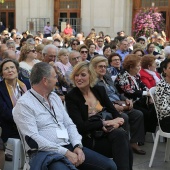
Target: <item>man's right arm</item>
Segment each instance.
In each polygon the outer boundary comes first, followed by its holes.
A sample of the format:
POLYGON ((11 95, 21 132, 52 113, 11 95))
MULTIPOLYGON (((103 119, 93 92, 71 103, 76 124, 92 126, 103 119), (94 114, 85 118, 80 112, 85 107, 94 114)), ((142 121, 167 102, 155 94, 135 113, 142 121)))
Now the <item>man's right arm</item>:
MULTIPOLYGON (((24 135, 24 139, 25 139, 25 136, 29 137, 37 143, 38 147, 37 149, 43 151, 53 151, 59 153, 63 155, 65 155, 68 149, 65 148, 55 143, 50 141, 46 138, 45 138, 41 135, 39 133, 37 125, 34 111, 30 107, 25 104, 21 102, 18 102, 14 108, 13 111, 13 116, 14 120, 22 135, 24 135)), ((26 150, 32 149, 30 148, 26 148, 26 150)), ((26 143, 29 145, 27 141, 26 143)))

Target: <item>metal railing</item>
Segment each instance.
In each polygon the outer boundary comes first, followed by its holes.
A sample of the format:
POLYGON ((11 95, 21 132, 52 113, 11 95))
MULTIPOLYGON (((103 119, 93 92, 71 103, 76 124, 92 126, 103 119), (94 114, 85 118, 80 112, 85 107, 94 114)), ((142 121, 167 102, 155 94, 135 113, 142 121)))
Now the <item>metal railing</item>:
POLYGON ((41 33, 45 32, 43 30, 45 25, 47 25, 47 22, 50 22, 50 18, 27 18, 27 29, 31 34, 36 35, 38 31, 43 32, 41 33))
POLYGON ((62 30, 61 26, 62 24, 62 22, 69 23, 75 31, 77 33, 81 32, 81 18, 59 18, 58 20, 58 24, 59 30, 63 31, 62 30))

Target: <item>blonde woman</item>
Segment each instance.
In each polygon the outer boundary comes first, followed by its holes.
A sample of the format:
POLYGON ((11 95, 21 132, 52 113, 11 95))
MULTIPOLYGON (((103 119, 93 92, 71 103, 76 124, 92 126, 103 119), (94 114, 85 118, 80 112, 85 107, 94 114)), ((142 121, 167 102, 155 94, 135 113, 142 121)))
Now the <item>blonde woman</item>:
POLYGON ((29 76, 30 75, 32 67, 35 66, 33 65, 39 61, 36 60, 37 54, 37 53, 33 45, 27 44, 25 44, 21 49, 21 51, 19 61, 19 66, 29 72, 29 76))

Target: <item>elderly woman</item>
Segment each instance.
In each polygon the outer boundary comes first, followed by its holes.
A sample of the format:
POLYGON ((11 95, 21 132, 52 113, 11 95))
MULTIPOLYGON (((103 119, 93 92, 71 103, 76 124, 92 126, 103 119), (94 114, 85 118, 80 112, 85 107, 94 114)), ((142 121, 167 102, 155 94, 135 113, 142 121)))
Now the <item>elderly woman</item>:
POLYGON ((71 65, 69 61, 68 54, 69 56, 69 51, 66 49, 61 49, 60 51, 59 49, 58 56, 58 61, 54 64, 59 67, 63 75, 65 75, 66 72, 71 65))
POLYGON ((156 106, 158 110, 158 117, 161 129, 162 129, 162 131, 170 133, 170 59, 168 59, 164 62, 163 69, 163 73, 164 79, 161 80, 156 87, 155 96, 155 100, 156 106))
POLYGON ((122 59, 120 55, 116 53, 111 53, 111 54, 108 59, 109 67, 107 69, 108 71, 111 75, 112 80, 114 81, 116 78, 118 73, 122 70, 121 63, 122 59))
POLYGON ((116 86, 120 93, 124 93, 124 95, 128 98, 133 100, 133 107, 138 110, 142 111, 144 115, 144 120, 145 132, 155 132, 156 127, 157 125, 157 121, 156 114, 153 103, 149 103, 149 94, 148 89, 142 82, 139 75, 139 72, 141 68, 141 57, 138 56, 134 54, 131 54, 126 56, 124 61, 123 64, 124 71, 120 72, 117 76, 116 80, 115 81, 116 86))
POLYGON ((152 87, 156 86, 156 85, 160 80, 160 76, 156 71, 156 69, 157 65, 155 61, 155 57, 152 55, 144 55, 146 56, 142 57, 141 64, 142 69, 140 70, 140 74, 141 80, 149 90, 152 87))
POLYGON ((141 48, 137 48, 135 49, 130 53, 135 54, 139 56, 142 57, 144 56, 144 52, 141 48))
POLYGON ((95 151, 109 157, 112 157, 115 162, 117 166, 118 170, 128 170, 132 169, 132 158, 131 151, 129 145, 128 134, 121 126, 123 125, 124 121, 120 114, 116 110, 106 94, 104 87, 98 86, 94 86, 96 79, 96 75, 89 66, 88 62, 84 61, 79 63, 75 66, 71 76, 71 78, 76 87, 71 90, 66 96, 66 104, 67 110, 74 123, 76 124, 79 132, 82 136, 83 145, 94 150, 95 151), (103 109, 106 108, 108 112, 112 113, 113 119, 109 120, 96 119, 92 121, 93 116, 103 109), (96 138, 93 134, 94 131, 98 131, 103 132, 103 136, 96 138))
POLYGON ((97 81, 97 85, 102 86, 104 87, 108 96, 110 100, 114 105, 114 106, 116 109, 121 115, 124 118, 125 122, 123 127, 124 127, 126 131, 129 131, 128 125, 128 121, 130 125, 130 134, 131 138, 130 140, 131 146, 133 150, 135 153, 143 155, 147 153, 146 152, 140 149, 140 148, 137 144, 137 142, 144 142, 144 138, 145 134, 144 133, 144 129, 143 114, 141 111, 134 109, 133 110, 133 105, 132 101, 122 95, 120 95, 115 87, 113 82, 111 78, 106 74, 106 68, 108 64, 107 59, 102 56, 95 56, 91 61, 92 68, 97 74, 98 79, 97 81), (120 102, 124 102, 123 103, 121 106, 120 102))
POLYGON ((7 138, 19 138, 19 136, 16 125, 15 125, 12 114, 12 110, 20 96, 22 96, 25 91, 27 90, 25 84, 18 80, 18 75, 19 65, 17 61, 10 59, 7 59, 3 60, 0 66, 0 73, 3 78, 3 81, 0 82, 0 118, 2 130, 2 134, 1 137, 4 143, 5 142, 9 139, 7 138))
POLYGON ((43 61, 43 57, 44 59, 42 52, 43 49, 45 45, 44 44, 40 44, 36 46, 37 58, 36 56, 37 60, 42 61, 43 61))

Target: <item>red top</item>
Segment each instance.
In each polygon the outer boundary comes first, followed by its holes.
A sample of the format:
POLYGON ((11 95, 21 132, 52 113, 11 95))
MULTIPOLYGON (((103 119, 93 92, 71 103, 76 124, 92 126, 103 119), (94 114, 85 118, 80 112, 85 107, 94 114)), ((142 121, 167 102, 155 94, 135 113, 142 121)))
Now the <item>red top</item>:
POLYGON ((64 32, 64 34, 72 36, 70 35, 73 35, 73 29, 71 28, 65 28, 63 32, 64 32))
MULTIPOLYGON (((145 84, 148 89, 150 89, 152 87, 156 86, 156 84, 155 80, 152 75, 151 75, 143 69, 141 69, 140 72, 141 81, 145 84)), ((155 72, 158 78, 160 79, 160 75, 156 72, 155 72)))

